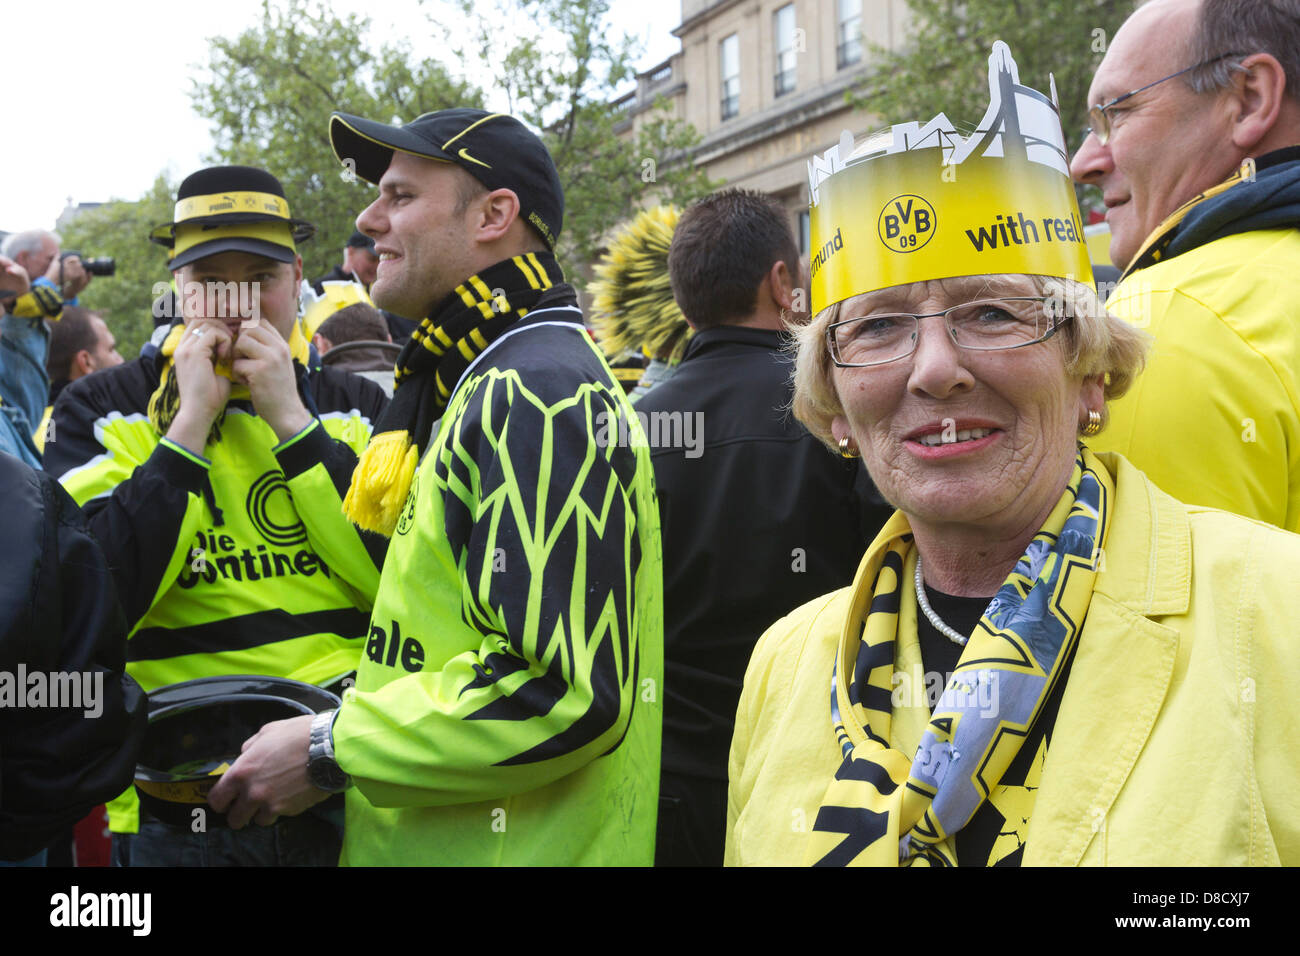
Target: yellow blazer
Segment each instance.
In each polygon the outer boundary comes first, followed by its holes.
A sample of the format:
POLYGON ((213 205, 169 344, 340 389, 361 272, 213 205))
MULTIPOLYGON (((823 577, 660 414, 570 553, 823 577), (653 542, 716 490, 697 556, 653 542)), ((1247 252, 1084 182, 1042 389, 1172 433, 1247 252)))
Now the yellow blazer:
POLYGON ((1300 230, 1289 228, 1256 230, 1223 238, 1127 275, 1107 302, 1107 310, 1154 335, 1147 366, 1128 392, 1109 405, 1110 423, 1090 444, 1095 450, 1121 453, 1161 487, 1182 501, 1223 509, 1300 533, 1300 328, 1292 292, 1300 264, 1300 230))
MULTIPOLYGON (((1163 493, 1122 457, 1107 453, 1098 456, 1116 478, 1115 510, 1100 571, 1051 740, 1025 840, 1024 865, 1295 865, 1300 863, 1300 536, 1221 511, 1184 505, 1163 493)), ((726 860, 727 865, 800 865, 806 840, 826 787, 842 760, 829 714, 831 669, 852 591, 849 587, 806 604, 775 624, 759 641, 747 671, 731 749, 726 860)), ((916 743, 891 739, 890 745, 911 753, 916 743)), ((895 736, 908 735, 907 721, 894 719, 895 736)))

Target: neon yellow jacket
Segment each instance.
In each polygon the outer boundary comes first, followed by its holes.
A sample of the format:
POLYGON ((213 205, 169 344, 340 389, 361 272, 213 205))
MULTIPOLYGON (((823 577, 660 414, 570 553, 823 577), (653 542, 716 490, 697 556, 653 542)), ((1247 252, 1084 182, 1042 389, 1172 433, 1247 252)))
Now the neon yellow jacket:
POLYGON ((650 457, 631 407, 582 327, 577 307, 536 309, 481 356, 462 378, 413 481, 406 506, 391 540, 355 688, 347 693, 333 728, 337 760, 356 784, 348 793, 343 865, 651 865, 658 796, 662 679, 661 544, 650 457), (636 437, 628 446, 618 441, 620 414, 636 437))
MULTIPOLYGON (((1295 652, 1296 621, 1300 619, 1300 537, 1223 512, 1184 505, 1165 495, 1123 458, 1109 454, 1099 456, 1116 477, 1115 511, 1100 572, 1057 719, 1027 832, 1024 865, 1295 865, 1300 863, 1300 751, 1289 744, 1300 713, 1293 690, 1300 685, 1300 657, 1295 652)), ((805 605, 778 622, 760 640, 747 672, 730 755, 727 865, 799 865, 822 796, 843 758, 830 724, 828 689, 835 651, 852 591, 845 588, 805 605)), ((892 746, 910 753, 911 742, 891 739, 892 746)))
POLYGON ((1109 427, 1089 443, 1096 449, 1121 453, 1165 491, 1184 502, 1227 510, 1300 532, 1300 318, 1293 289, 1300 271, 1300 230, 1289 228, 1248 229, 1196 245, 1198 235, 1228 228, 1249 228, 1251 215, 1280 214, 1267 199, 1252 199, 1255 191, 1268 188, 1283 197, 1283 184, 1300 176, 1293 161, 1261 170, 1258 183, 1231 180, 1182 207, 1147 240, 1144 250, 1106 304, 1114 314, 1151 333, 1155 340, 1145 369, 1128 394, 1111 403, 1109 427), (1168 244, 1176 254, 1147 265, 1168 244), (1233 204, 1245 208, 1238 223, 1229 219, 1233 204), (1179 252, 1179 242, 1193 247, 1179 252))

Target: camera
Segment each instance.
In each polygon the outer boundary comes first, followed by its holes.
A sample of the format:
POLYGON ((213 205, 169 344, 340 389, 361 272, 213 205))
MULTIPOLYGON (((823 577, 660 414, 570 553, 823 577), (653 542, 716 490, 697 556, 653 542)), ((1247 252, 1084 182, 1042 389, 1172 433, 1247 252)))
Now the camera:
POLYGON ((116 265, 114 257, 86 257, 75 251, 63 251, 60 256, 60 261, 72 256, 76 256, 80 258, 82 266, 88 274, 95 276, 114 276, 116 265))

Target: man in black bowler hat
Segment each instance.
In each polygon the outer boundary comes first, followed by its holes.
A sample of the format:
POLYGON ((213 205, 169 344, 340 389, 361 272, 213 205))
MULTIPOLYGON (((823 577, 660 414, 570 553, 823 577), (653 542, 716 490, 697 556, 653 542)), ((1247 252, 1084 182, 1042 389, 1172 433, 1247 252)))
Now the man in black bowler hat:
MULTIPOLYGON (((54 407, 55 439, 47 444, 47 465, 82 507, 109 558, 131 629, 127 647, 128 671, 146 690, 198 678, 243 673, 287 677, 323 686, 336 684, 355 668, 376 589, 384 542, 353 527, 341 514, 341 500, 354 467, 386 402, 379 385, 329 368, 310 370, 297 307, 302 268, 296 245, 312 236, 312 225, 293 217, 279 181, 261 168, 229 166, 204 169, 183 180, 173 221, 155 229, 149 238, 173 252, 170 262, 183 315, 136 360, 74 382, 61 393, 54 407)), ((277 833, 243 834, 208 825, 201 807, 190 831, 138 817, 133 791, 109 806, 117 860, 135 865, 331 864, 337 860, 339 826, 319 816, 289 821, 277 833)))
POLYGON ((627 399, 586 332, 576 298, 552 253, 562 225, 563 195, 554 163, 539 139, 512 117, 468 108, 427 114, 400 128, 337 113, 330 120, 335 153, 380 190, 378 198, 357 219, 381 256, 372 294, 377 305, 422 323, 397 360, 395 395, 358 467, 345 506, 357 523, 393 535, 355 688, 336 712, 266 724, 209 797, 236 825, 298 811, 349 783, 344 864, 651 864, 659 758, 662 637, 658 521, 648 449, 627 399))

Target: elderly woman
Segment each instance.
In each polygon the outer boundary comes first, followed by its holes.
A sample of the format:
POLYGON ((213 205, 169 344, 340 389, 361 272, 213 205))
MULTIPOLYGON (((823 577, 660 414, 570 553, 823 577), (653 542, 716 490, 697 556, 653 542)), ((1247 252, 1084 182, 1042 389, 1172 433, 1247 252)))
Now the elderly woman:
MULTIPOLYGON (((1300 863, 1300 752, 1289 739, 1297 724, 1300 537, 1167 497, 1118 455, 1093 455, 1082 439, 1104 426, 1106 401, 1124 392, 1139 369, 1145 337, 1104 312, 1091 289, 1068 278, 1061 262, 1027 242, 1017 252, 1022 270, 954 275, 951 249, 927 260, 890 258, 892 236, 879 217, 854 215, 842 192, 867 188, 872 153, 845 142, 821 167, 832 172, 819 186, 824 204, 838 175, 867 167, 842 185, 819 231, 855 251, 854 267, 818 282, 814 276, 814 320, 799 335, 795 412, 813 433, 846 455, 860 454, 881 493, 899 509, 868 549, 852 586, 805 605, 771 627, 754 650, 732 739, 727 861, 730 864, 927 865, 1224 864, 1300 863), (880 236, 880 248, 864 255, 869 228, 880 236)), ((893 177, 884 189, 910 195, 961 240, 964 213, 943 194, 893 177)), ((1026 167, 1011 165, 1012 145, 983 154, 985 174, 995 163, 1008 165, 1005 181, 1021 189, 1026 167)), ((997 63, 1006 104, 1006 61, 997 63)))

